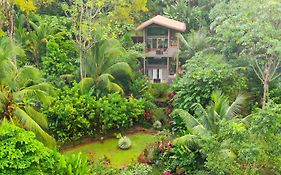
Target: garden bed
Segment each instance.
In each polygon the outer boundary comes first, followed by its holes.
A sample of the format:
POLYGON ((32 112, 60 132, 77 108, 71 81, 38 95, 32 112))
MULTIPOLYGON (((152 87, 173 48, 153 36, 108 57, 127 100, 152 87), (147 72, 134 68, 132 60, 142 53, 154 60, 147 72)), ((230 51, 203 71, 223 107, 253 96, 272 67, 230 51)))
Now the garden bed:
POLYGON ((123 150, 119 149, 117 145, 118 143, 118 139, 116 138, 108 138, 103 141, 103 143, 100 142, 102 141, 95 141, 67 148, 67 149, 63 150, 63 154, 67 156, 71 155, 72 154, 76 154, 80 152, 90 158, 98 159, 100 158, 107 157, 110 161, 112 166, 115 167, 122 167, 127 165, 133 162, 137 162, 137 158, 141 153, 146 146, 153 143, 157 141, 157 139, 152 132, 138 131, 139 132, 130 133, 126 135, 126 136, 130 138, 132 142, 132 144, 131 148, 127 150, 123 150))

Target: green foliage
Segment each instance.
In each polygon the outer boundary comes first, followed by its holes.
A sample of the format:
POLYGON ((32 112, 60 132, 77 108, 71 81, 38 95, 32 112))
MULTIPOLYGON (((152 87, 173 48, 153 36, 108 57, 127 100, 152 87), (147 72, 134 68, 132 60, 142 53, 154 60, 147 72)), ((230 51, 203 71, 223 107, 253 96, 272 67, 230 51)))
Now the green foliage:
POLYGON ((150 175, 150 174, 152 171, 152 167, 146 164, 141 164, 137 163, 139 164, 134 164, 129 166, 129 167, 122 171, 121 170, 121 174, 119 175, 150 175))
POLYGON ((6 121, 2 121, 2 123, 0 126, 0 136, 1 140, 0 145, 0 172, 4 174, 14 175, 19 174, 51 174, 55 161, 52 151, 44 146, 42 143, 37 140, 34 133, 26 131, 23 129, 17 127, 13 124, 11 124, 6 121))
POLYGON ((162 127, 162 123, 158 120, 157 120, 153 123, 153 127, 156 129, 160 129, 162 127))
POLYGON ((122 98, 121 94, 115 93, 113 94, 109 94, 97 100, 97 112, 101 125, 101 132, 108 132, 108 131, 124 129, 131 127, 139 118, 144 112, 144 101, 140 99, 140 100, 130 97, 128 99, 122 98))
POLYGON ((122 136, 119 140, 118 143, 118 147, 123 150, 126 150, 130 148, 132 144, 130 138, 126 136, 122 136))
MULTIPOLYGON (((95 43, 95 47, 94 47, 89 51, 87 57, 83 63, 85 68, 85 72, 83 72, 84 76, 88 77, 93 79, 93 86, 102 91, 106 94, 112 92, 119 92, 124 93, 123 87, 128 83, 129 83, 132 78, 132 70, 130 66, 127 62, 122 61, 118 60, 126 53, 124 49, 119 41, 114 39, 108 39, 104 40, 95 43)), ((83 86, 83 81, 82 84, 83 86)))
POLYGON ((156 100, 158 99, 161 100, 165 99, 164 100, 167 98, 168 91, 169 92, 170 85, 165 83, 152 83, 154 84, 150 84, 148 91, 156 100))
POLYGON ((78 68, 77 49, 74 42, 71 38, 70 33, 62 32, 60 32, 53 36, 52 37, 52 38, 48 40, 47 45, 47 51, 46 55, 42 59, 42 68, 45 75, 48 80, 52 80, 55 82, 61 75, 68 74, 72 74, 76 72, 78 68))
POLYGON ((50 147, 53 147, 55 144, 55 140, 51 136, 46 133, 47 125, 47 121, 45 116, 41 114, 37 107, 46 106, 50 103, 52 98, 49 96, 54 94, 54 89, 51 85, 47 83, 42 81, 41 76, 41 72, 37 69, 31 66, 25 66, 18 68, 15 63, 15 60, 12 61, 12 56, 16 56, 18 54, 16 52, 12 54, 12 52, 17 50, 17 47, 10 41, 5 39, 1 39, 0 44, 0 49, 11 49, 4 52, 4 53, 0 58, 0 110, 1 114, 0 120, 7 119, 19 124, 24 128, 32 131, 36 133, 37 137, 50 147), (3 40, 6 46, 2 45, 3 40))
POLYGON ((66 87, 61 91, 50 108, 46 108, 45 112, 49 118, 50 124, 50 128, 54 133, 57 139, 62 142, 67 142, 71 141, 76 140, 84 136, 93 136, 97 134, 104 133, 115 130, 122 130, 131 127, 138 119, 142 115, 144 111, 144 101, 131 98, 127 99, 122 97, 121 95, 117 93, 108 95, 98 99, 88 94, 81 95, 79 91, 79 84, 74 84, 74 87, 70 88, 66 87))
POLYGON ((245 77, 238 72, 235 68, 233 68, 228 64, 224 62, 222 56, 213 54, 201 53, 197 54, 185 64, 185 70, 184 75, 177 80, 174 85, 173 88, 177 95, 174 98, 174 107, 179 108, 190 110, 192 105, 195 103, 199 103, 203 106, 206 106, 209 102, 211 93, 215 90, 221 89, 226 95, 228 95, 232 97, 240 91, 244 90, 246 85, 245 81, 245 77))
POLYGON ((55 155, 58 156, 58 161, 56 165, 55 166, 55 173, 53 174, 60 175, 86 175, 90 174, 90 169, 86 157, 81 155, 81 153, 80 153, 77 155, 74 154, 69 157, 65 158, 64 156, 60 156, 59 154, 55 155))
POLYGON ((242 122, 237 120, 225 121, 220 122, 221 128, 217 135, 204 139, 204 143, 202 146, 202 151, 207 157, 206 166, 211 173, 218 174, 279 174, 281 170, 280 167, 281 163, 280 154, 280 143, 281 116, 280 105, 273 104, 269 104, 263 109, 259 109, 257 112, 250 116, 242 122))
POLYGON ((96 101, 94 97, 87 95, 79 95, 79 85, 75 83, 73 88, 65 87, 60 92, 57 96, 52 105, 44 111, 48 117, 49 121, 49 125, 50 129, 59 141, 64 142, 68 142, 72 140, 76 140, 84 136, 90 136, 94 135, 95 129, 97 124, 96 121, 95 111, 96 105, 96 101))
POLYGON ((91 164, 91 174, 94 175, 118 175, 120 174, 120 170, 115 168, 110 167, 109 164, 110 163, 109 160, 108 161, 106 157, 105 157, 102 159, 93 161, 91 164))

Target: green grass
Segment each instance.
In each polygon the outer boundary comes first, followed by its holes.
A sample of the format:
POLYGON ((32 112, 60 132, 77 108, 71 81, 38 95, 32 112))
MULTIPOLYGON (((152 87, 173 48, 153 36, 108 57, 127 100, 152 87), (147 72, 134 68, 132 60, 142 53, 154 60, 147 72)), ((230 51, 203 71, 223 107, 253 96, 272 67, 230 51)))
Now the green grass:
POLYGON ((132 145, 130 149, 128 150, 120 150, 117 145, 119 140, 114 138, 110 139, 105 139, 104 143, 96 142, 91 143, 76 147, 73 148, 69 150, 64 151, 63 154, 67 156, 81 152, 83 154, 89 157, 97 159, 102 158, 105 156, 111 160, 111 165, 114 167, 121 167, 137 161, 137 158, 145 147, 149 144, 153 143, 156 141, 156 137, 153 135, 145 133, 137 133, 133 134, 127 135, 131 140, 132 141, 132 145))

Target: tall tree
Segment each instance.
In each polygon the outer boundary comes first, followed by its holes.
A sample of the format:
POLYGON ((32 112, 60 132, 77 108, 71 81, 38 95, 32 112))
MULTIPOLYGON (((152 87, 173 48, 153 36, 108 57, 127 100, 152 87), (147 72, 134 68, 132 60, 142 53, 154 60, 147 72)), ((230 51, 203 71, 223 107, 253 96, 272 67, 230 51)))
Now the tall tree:
POLYGON ((223 1, 215 6, 210 15, 213 21, 211 28, 215 30, 216 34, 216 40, 226 45, 230 43, 235 43, 236 47, 236 52, 241 56, 248 58, 250 65, 255 73, 262 83, 263 87, 263 92, 262 105, 264 106, 268 100, 269 88, 270 83, 281 75, 280 68, 281 42, 280 44, 281 36, 281 4, 279 0, 232 0, 228 1, 223 1))

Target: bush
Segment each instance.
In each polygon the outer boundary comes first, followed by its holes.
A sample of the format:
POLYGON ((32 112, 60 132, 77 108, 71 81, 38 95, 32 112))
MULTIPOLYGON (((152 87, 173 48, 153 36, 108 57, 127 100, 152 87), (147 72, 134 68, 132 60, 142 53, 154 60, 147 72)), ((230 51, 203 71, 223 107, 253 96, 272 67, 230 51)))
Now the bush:
POLYGON ((139 117, 143 115, 144 111, 144 101, 140 99, 140 100, 131 97, 127 99, 122 97, 120 94, 116 93, 112 94, 109 94, 97 100, 96 105, 96 111, 98 120, 101 125, 100 132, 102 133, 106 133, 110 131, 122 130, 131 127, 134 123, 138 121, 139 117))
POLYGON ((170 85, 166 83, 152 83, 151 85, 150 83, 149 89, 150 90, 148 90, 151 95, 157 100, 166 100, 167 96, 168 92, 169 94, 170 85))
POLYGON ((34 133, 25 130, 7 122, 8 121, 4 121, 0 127, 0 172, 4 174, 14 175, 19 174, 50 174, 53 170, 55 162, 53 155, 53 151, 44 146, 42 143, 37 140, 34 133))
POLYGON ((80 95, 79 90, 79 85, 74 82, 74 86, 71 88, 66 87, 62 90, 49 108, 45 109, 45 112, 49 118, 49 125, 51 130, 59 141, 63 143, 77 140, 84 136, 94 136, 97 134, 104 134, 110 132, 123 130, 128 128, 138 121, 139 117, 143 115, 144 111, 144 101, 136 99, 132 97, 128 98, 123 98, 119 93, 109 94, 99 99, 96 98, 88 94, 80 95))
POLYGON ((229 65, 224 62, 222 56, 218 55, 202 53, 198 53, 188 61, 185 65, 185 73, 174 83, 173 89, 176 94, 174 98, 174 104, 175 108, 181 108, 187 110, 195 103, 199 103, 205 106, 209 103, 211 93, 215 90, 222 90, 223 93, 230 97, 234 98, 238 92, 245 89, 246 85, 245 77, 240 74, 233 68, 229 65))
POLYGON ((126 150, 130 148, 131 146, 131 141, 128 137, 124 136, 120 138, 118 142, 118 147, 123 150, 126 150))
POLYGON ((42 65, 43 71, 45 74, 46 78, 52 81, 56 84, 58 83, 58 79, 61 75, 68 74, 73 74, 77 70, 79 66, 78 61, 78 52, 74 42, 71 38, 71 33, 61 32, 55 35, 48 41, 47 46, 47 53, 45 57, 43 57, 42 62, 43 60, 42 65))
POLYGON ((154 122, 153 125, 154 128, 159 129, 162 127, 162 123, 158 120, 154 122))
POLYGON ((64 87, 60 92, 54 101, 54 102, 49 108, 45 109, 44 113, 48 116, 49 122, 49 127, 55 136, 56 139, 62 143, 77 140, 83 136, 94 136, 96 132, 97 120, 95 113, 96 101, 94 97, 87 95, 79 95, 79 88, 78 84, 74 84, 73 88, 64 87))
POLYGON ((152 167, 148 165, 144 164, 133 164, 135 165, 131 165, 127 168, 121 172, 121 175, 149 175, 152 171, 152 167))
POLYGON ((248 123, 243 123, 235 120, 220 122, 221 128, 218 135, 203 139, 202 151, 207 157, 205 165, 210 173, 217 174, 281 174, 281 152, 280 143, 281 133, 280 135, 281 127, 281 105, 272 104, 268 104, 264 109, 260 109, 251 116, 252 120, 248 123))

